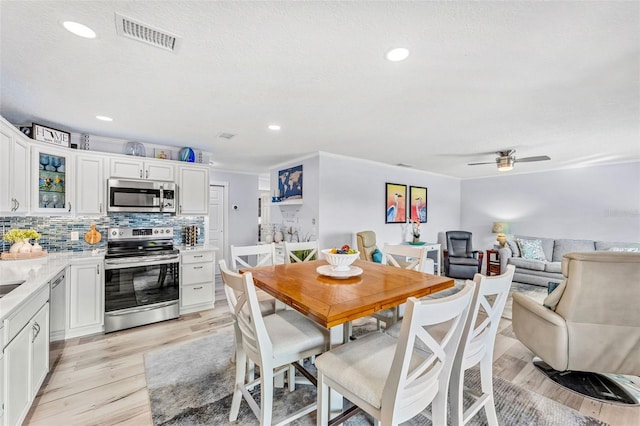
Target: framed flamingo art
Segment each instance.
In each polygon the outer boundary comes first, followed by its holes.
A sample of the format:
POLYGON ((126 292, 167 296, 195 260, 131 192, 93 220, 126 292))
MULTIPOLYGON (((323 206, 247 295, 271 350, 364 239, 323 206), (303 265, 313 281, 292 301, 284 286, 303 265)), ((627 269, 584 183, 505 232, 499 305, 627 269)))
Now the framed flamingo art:
POLYGON ((410 190, 409 207, 410 209, 409 218, 414 221, 418 221, 421 223, 427 223, 427 188, 423 187, 410 186, 410 190))
POLYGON ((390 183, 386 183, 385 210, 385 223, 403 223, 407 222, 406 209, 407 189, 406 185, 390 183))

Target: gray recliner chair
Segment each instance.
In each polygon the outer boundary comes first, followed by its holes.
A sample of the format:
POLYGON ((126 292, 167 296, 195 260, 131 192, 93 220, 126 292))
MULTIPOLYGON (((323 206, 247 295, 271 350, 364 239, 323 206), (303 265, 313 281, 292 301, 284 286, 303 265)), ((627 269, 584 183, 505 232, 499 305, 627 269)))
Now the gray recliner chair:
MULTIPOLYGON (((513 329, 518 339, 547 365, 535 364, 555 381, 576 391, 603 399, 626 402, 591 394, 591 389, 577 389, 571 385, 569 372, 609 373, 640 376, 640 314, 638 310, 640 303, 640 253, 597 251, 593 252, 567 253, 562 260, 562 272, 565 279, 541 304, 523 294, 513 293, 513 329), (555 372, 568 372, 553 376, 555 372)), ((580 379, 579 388, 585 388, 584 383, 594 383, 594 391, 600 386, 593 376, 580 379)))
POLYGON ((445 275, 451 278, 468 279, 473 279, 475 274, 481 272, 483 256, 483 252, 474 251, 472 245, 472 233, 467 231, 446 231, 447 248, 444 252, 444 259, 445 275))

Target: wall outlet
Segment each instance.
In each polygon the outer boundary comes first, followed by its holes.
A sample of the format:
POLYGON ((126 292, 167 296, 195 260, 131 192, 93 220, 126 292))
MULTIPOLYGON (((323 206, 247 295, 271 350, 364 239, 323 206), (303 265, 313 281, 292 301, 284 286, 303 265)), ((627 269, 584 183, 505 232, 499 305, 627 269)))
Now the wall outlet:
POLYGON ((79 232, 77 231, 73 231, 70 233, 70 237, 71 241, 78 241, 79 239, 79 232))

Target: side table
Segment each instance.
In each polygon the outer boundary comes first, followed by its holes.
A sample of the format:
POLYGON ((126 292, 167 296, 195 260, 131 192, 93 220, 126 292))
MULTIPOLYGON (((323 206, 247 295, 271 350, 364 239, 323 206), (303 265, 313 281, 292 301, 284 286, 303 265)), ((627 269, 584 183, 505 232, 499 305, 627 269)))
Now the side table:
POLYGON ((486 270, 487 276, 498 275, 500 274, 500 266, 499 251, 495 249, 487 249, 486 252, 487 262, 487 266, 486 270))

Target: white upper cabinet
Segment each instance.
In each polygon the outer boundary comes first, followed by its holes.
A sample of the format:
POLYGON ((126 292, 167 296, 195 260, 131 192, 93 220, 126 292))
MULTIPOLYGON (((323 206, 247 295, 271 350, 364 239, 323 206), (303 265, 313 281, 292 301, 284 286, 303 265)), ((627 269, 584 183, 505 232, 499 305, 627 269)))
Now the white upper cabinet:
POLYGON ((165 181, 174 181, 174 165, 165 160, 145 160, 133 158, 111 158, 110 163, 110 177, 117 178, 143 179, 165 181))
POLYGON ((29 212, 29 143, 26 137, 17 129, 1 117, 0 120, 0 214, 11 215, 23 215, 29 212))
POLYGON ((177 214, 182 215, 208 215, 209 199, 209 168, 206 166, 194 166, 180 165, 179 170, 178 193, 179 201, 177 214))
POLYGON ((79 151, 75 157, 75 200, 74 209, 76 214, 85 215, 106 215, 106 203, 105 194, 106 190, 105 163, 104 155, 86 154, 79 151))

